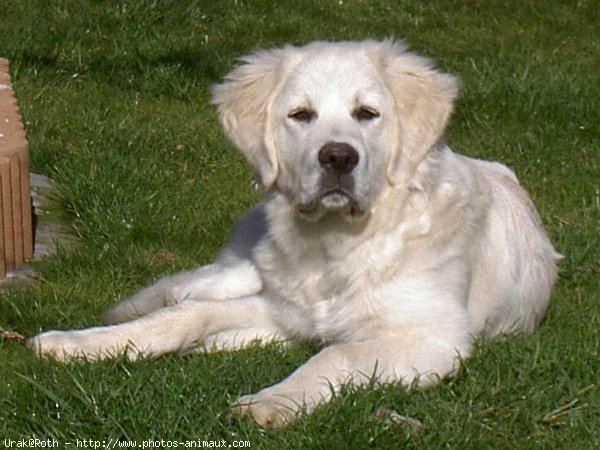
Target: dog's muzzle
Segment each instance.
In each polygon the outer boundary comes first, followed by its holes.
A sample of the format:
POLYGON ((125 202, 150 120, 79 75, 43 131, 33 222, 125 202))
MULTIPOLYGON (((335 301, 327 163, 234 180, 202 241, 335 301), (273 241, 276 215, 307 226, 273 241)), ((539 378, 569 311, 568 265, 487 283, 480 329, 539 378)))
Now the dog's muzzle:
POLYGON ((358 164, 360 159, 359 155, 355 148, 344 142, 329 142, 318 151, 318 160, 323 172, 319 181, 318 196, 310 202, 299 205, 299 209, 302 214, 308 215, 314 213, 320 208, 327 210, 345 211, 350 216, 362 216, 362 209, 358 207, 354 192, 355 188, 355 181, 352 172, 358 164))
POLYGON ((320 149, 318 155, 318 160, 323 170, 319 189, 321 201, 325 200, 324 204, 330 203, 329 198, 338 199, 332 203, 339 203, 344 197, 348 200, 353 199, 354 187, 354 178, 352 174, 353 169, 358 165, 359 159, 359 154, 352 146, 346 143, 338 142, 329 142, 320 149))

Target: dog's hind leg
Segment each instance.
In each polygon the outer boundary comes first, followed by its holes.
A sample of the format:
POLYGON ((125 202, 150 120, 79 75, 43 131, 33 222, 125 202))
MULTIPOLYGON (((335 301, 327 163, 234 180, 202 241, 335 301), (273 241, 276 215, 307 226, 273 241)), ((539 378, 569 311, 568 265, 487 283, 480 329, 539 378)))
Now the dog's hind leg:
POLYGON ((263 288, 258 272, 250 261, 239 261, 232 265, 227 265, 219 263, 210 264, 188 272, 184 272, 163 278, 154 284, 140 291, 131 297, 106 312, 104 318, 105 324, 117 324, 143 316, 165 306, 171 306, 186 300, 223 300, 256 294, 263 288))
POLYGON ((252 261, 252 253, 254 248, 266 232, 266 228, 262 203, 249 211, 238 223, 228 243, 222 250, 215 262, 193 270, 165 277, 109 310, 104 317, 106 324, 117 324, 140 317, 165 306, 171 306, 188 299, 197 300, 217 300, 232 299, 256 294, 263 288, 259 274, 252 261))

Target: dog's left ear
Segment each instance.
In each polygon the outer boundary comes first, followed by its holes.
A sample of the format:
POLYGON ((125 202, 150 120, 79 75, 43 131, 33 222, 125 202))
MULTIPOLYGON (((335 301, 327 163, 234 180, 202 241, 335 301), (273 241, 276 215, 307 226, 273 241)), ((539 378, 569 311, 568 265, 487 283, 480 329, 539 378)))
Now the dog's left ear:
POLYGON ((285 55, 284 48, 276 50, 260 50, 243 58, 241 64, 226 75, 223 82, 214 86, 212 93, 212 102, 216 107, 221 124, 229 137, 259 174, 265 187, 273 186, 278 174, 278 166, 274 140, 269 124, 269 117, 271 104, 280 83, 285 55))
POLYGON ((392 150, 387 172, 388 179, 393 186, 408 182, 416 168, 430 150, 441 138, 452 111, 454 101, 458 92, 458 81, 455 77, 436 71, 429 59, 407 51, 405 44, 387 41, 383 42, 383 52, 379 55, 385 81, 394 99, 398 119, 395 140, 396 147, 392 150))

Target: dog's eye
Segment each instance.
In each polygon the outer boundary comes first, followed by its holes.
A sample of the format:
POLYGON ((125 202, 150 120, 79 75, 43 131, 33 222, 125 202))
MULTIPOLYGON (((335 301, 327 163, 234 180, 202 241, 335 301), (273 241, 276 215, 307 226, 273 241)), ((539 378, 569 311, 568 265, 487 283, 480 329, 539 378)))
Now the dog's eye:
POLYGON ((299 122, 308 123, 312 121, 316 116, 316 112, 306 109, 298 109, 294 110, 288 114, 288 118, 292 119, 299 122))
POLYGON ((353 113, 356 120, 361 121, 370 121, 380 116, 379 112, 372 108, 363 106, 356 109, 353 113))

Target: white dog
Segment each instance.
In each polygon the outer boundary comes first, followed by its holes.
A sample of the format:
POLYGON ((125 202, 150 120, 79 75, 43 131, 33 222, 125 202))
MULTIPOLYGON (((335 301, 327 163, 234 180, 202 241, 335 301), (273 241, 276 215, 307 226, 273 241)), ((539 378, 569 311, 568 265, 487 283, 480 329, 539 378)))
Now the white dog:
POLYGON ((266 189, 265 200, 242 218, 230 241, 213 264, 163 279, 108 312, 107 321, 113 325, 76 331, 49 331, 31 339, 29 345, 41 354, 64 360, 72 357, 106 358, 124 351, 130 357, 188 350, 238 349, 254 341, 291 340, 318 340, 324 348, 284 381, 237 400, 232 412, 251 416, 262 426, 278 426, 328 400, 343 383, 365 384, 373 380, 427 386, 456 372, 460 359, 469 356, 474 336, 533 332, 544 315, 555 278, 558 255, 547 238, 532 202, 509 169, 498 163, 476 160, 455 154, 441 141, 457 92, 456 78, 436 71, 429 60, 408 51, 402 42, 320 42, 252 53, 214 89, 213 100, 226 133, 261 176, 266 189))

